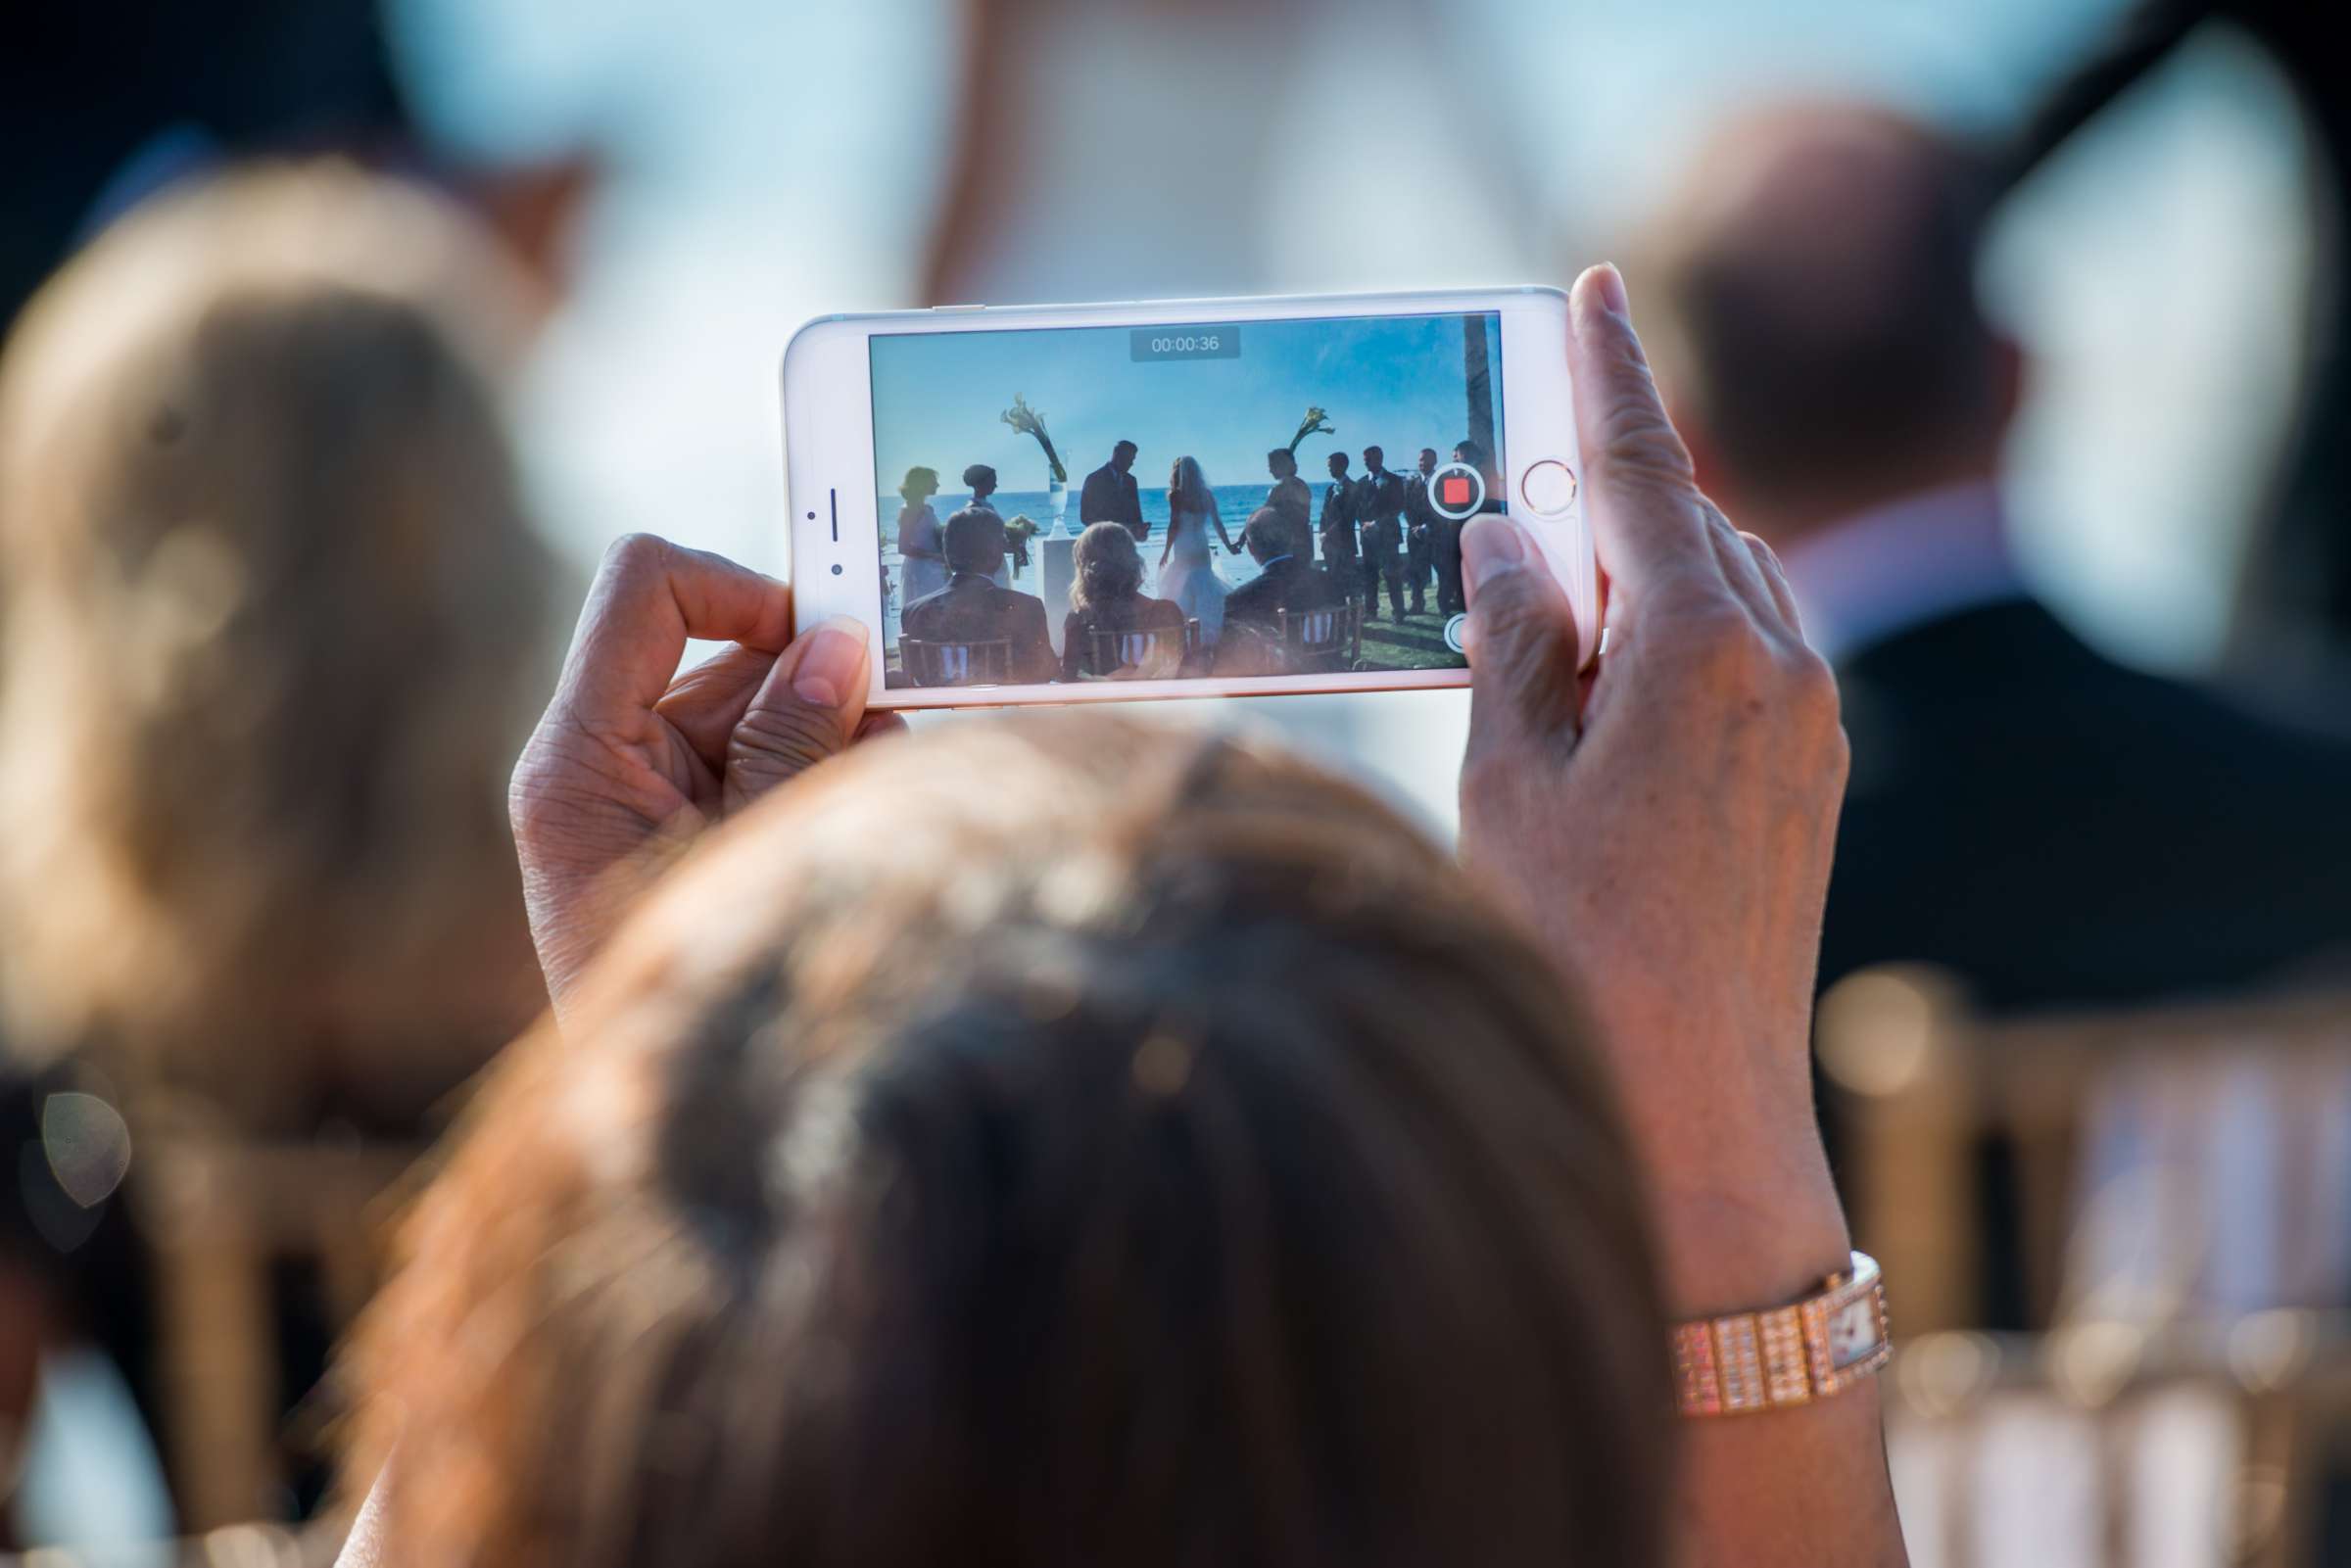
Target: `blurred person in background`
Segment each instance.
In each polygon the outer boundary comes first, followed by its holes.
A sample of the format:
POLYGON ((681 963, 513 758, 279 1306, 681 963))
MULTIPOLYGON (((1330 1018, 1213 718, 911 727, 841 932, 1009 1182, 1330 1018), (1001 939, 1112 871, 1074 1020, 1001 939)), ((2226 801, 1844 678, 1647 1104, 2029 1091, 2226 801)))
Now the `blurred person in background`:
POLYGON ((497 232, 519 269, 534 313, 550 310, 568 285, 569 236, 596 184, 595 160, 578 151, 546 152, 497 165, 451 158, 420 130, 387 38, 384 0, 309 0, 295 12, 270 0, 90 0, 82 5, 16 7, 0 58, 0 146, 39 150, 41 156, 19 158, 0 196, 0 331, 55 266, 106 224, 168 185, 258 157, 345 155, 369 166, 434 180, 497 232))
POLYGON ((2033 598, 2012 563, 1997 482, 2003 440, 2021 393, 2022 356, 1980 312, 1973 279, 1991 171, 1932 131, 1872 108, 1797 104, 1726 127, 1657 224, 1649 248, 1673 332, 1660 371, 1708 494, 1780 549, 1814 642, 1838 667, 1854 760, 1826 920, 1821 981, 1884 961, 1928 960, 1957 971, 1991 1010, 2138 1000, 2280 980, 2351 957, 2351 756, 2310 737, 2271 727, 2199 690, 2120 668, 2087 647, 2033 598))
POLYGON ((2018 135, 1999 173, 2004 182, 2020 182, 2180 52, 2184 41, 2215 24, 2252 37, 2289 84, 2307 147, 2317 164, 2311 197, 2323 212, 2311 296, 2298 304, 2312 343, 2302 416, 2271 500, 2266 537, 2257 537, 2232 625, 2232 672, 2251 694, 2279 698, 2343 734, 2351 730, 2351 56, 2339 45, 2339 17, 2305 0, 2135 0, 2109 31, 2104 46, 2044 97, 2018 135))
POLYGON ((1585 691, 1566 598, 1512 520, 1481 517, 1465 536, 1475 707, 1462 777, 1467 871, 1367 794, 1272 748, 1092 715, 973 721, 834 756, 870 728, 862 630, 831 622, 786 645, 788 592, 730 562, 640 536, 607 555, 566 672, 515 776, 514 818, 558 1020, 510 1057, 408 1231, 412 1253, 357 1342, 354 1486, 373 1489, 345 1560, 369 1564, 1398 1563, 1889 1568, 1904 1560, 1868 1389, 1669 1429, 1665 1317, 1712 1317, 1752 1297, 1792 1299, 1850 1255, 1810 1113, 1805 1051, 1814 949, 1844 759, 1832 680, 1802 642, 1772 557, 1704 502, 1651 385, 1614 273, 1579 285, 1570 360, 1618 641, 1585 691), (607 896, 730 817, 634 915, 607 896), (711 665, 673 679, 690 636, 734 641, 711 665), (1050 832, 1006 799, 1054 807, 1050 832))
MULTIPOLYGON (((11 1047, 25 1063, 85 1062, 113 1077, 130 1129, 150 1147, 420 1139, 440 1103, 543 1007, 502 804, 504 779, 550 649, 550 561, 526 523, 494 392, 520 333, 506 262, 473 225, 436 196, 332 164, 247 172, 164 197, 119 222, 48 286, 22 316, 0 368, 0 795, 14 828, 0 851, 0 992, 11 1047)), ((299 1397, 317 1373, 316 1302, 289 1301, 283 1388, 299 1397)), ((151 1157, 131 1181, 164 1179, 170 1162, 151 1157)))

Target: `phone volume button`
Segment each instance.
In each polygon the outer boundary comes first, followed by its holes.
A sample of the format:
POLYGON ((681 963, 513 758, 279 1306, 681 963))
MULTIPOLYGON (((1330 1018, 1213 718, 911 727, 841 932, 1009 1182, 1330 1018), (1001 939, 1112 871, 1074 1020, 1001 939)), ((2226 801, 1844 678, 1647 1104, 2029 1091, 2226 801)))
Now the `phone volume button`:
POLYGON ((933 313, 967 313, 983 311, 987 308, 982 304, 972 303, 970 304, 959 304, 939 305, 930 308, 933 313))

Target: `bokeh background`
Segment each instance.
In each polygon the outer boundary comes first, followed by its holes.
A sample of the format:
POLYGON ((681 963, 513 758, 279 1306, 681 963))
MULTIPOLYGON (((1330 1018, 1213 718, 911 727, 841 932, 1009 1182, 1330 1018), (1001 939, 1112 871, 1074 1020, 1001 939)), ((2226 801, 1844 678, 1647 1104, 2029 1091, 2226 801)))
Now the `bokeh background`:
MULTIPOLYGON (((1765 98, 1815 92, 1874 97, 1975 135, 2019 134, 2040 97, 2106 41, 2129 8, 2120 0, 1893 7, 1816 0, 1759 6, 1551 5, 1503 0, 1273 8, 1043 7, 980 86, 1035 116, 1022 143, 983 150, 1036 188, 1011 196, 983 255, 933 261, 932 248, 951 196, 963 76, 980 12, 946 0, 826 6, 579 7, 529 0, 392 0, 385 24, 422 133, 445 157, 493 167, 592 152, 600 173, 577 234, 573 280, 521 398, 522 425, 546 526, 583 571, 615 534, 647 526, 783 571, 776 358, 792 326, 816 312, 934 304, 936 274, 984 303, 1412 287, 1564 276, 1616 251, 1724 119, 1765 98), (1207 158, 1154 126, 1228 127, 1207 158)), ((2026 571, 2091 640, 2133 661, 2183 672, 2217 670, 2232 642, 2247 558, 2311 369, 2314 270, 2326 225, 2305 126, 2278 64, 2225 24, 2205 29, 2017 192, 2001 214, 1984 281, 1991 303, 2033 352, 2032 402, 2015 444, 2011 486, 2026 571)), ((1465 723, 1460 700, 1437 696, 1315 722, 1440 821, 1451 812, 1444 745, 1395 745, 1391 732, 1465 723)))

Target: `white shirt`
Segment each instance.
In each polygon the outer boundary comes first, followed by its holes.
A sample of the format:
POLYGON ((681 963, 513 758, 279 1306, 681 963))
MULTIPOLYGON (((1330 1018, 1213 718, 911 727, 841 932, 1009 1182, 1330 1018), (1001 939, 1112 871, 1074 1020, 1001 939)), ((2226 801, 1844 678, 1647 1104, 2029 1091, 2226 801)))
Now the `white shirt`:
POLYGON ((1997 488, 1990 482, 1973 482, 1909 496, 1888 505, 1835 522, 1792 544, 1781 556, 1801 614, 1806 641, 1832 661, 1919 626, 1969 609, 2028 596, 2008 546, 1997 488))

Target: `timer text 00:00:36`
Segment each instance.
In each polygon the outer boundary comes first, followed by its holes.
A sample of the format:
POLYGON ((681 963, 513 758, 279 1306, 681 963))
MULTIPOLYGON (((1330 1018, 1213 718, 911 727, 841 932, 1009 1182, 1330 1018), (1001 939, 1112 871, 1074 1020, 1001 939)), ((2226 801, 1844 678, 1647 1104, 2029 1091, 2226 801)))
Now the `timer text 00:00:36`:
POLYGON ((1238 358, 1240 347, 1238 328, 1228 323, 1211 326, 1134 328, 1130 333, 1130 358, 1134 361, 1238 358))

